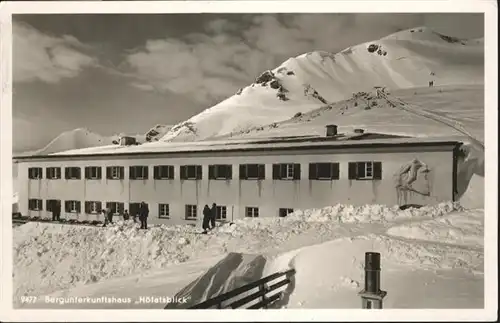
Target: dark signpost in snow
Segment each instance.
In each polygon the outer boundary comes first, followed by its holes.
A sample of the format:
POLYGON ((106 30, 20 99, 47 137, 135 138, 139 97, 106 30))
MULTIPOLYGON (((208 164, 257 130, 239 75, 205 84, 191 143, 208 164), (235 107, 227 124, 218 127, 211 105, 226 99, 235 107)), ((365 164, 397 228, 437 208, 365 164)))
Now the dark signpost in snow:
POLYGON ((380 290, 380 253, 374 252, 365 252, 365 287, 362 291, 357 294, 361 296, 362 302, 362 309, 383 309, 383 299, 388 292, 380 290))

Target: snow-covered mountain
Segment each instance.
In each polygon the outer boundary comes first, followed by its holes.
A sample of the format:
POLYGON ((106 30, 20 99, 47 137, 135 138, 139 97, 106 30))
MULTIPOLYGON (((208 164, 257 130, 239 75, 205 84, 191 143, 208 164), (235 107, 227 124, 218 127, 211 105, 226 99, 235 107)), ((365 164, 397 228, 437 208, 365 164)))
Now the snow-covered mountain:
POLYGON ((78 128, 72 130, 63 132, 55 138, 44 147, 40 149, 33 151, 23 153, 22 155, 43 155, 73 149, 85 148, 98 146, 109 145, 112 143, 112 138, 99 135, 85 128, 78 128))
POLYGON ((421 27, 395 33, 379 40, 365 43, 346 49, 336 54, 317 51, 308 53, 289 59, 275 69, 263 72, 251 85, 241 89, 234 95, 214 106, 189 119, 174 126, 161 140, 166 141, 181 141, 202 140, 245 130, 289 119, 298 113, 305 113, 351 97, 354 93, 371 90, 376 86, 385 87, 389 89, 402 89, 428 86, 431 81, 435 86, 465 84, 484 84, 484 43, 483 39, 465 40, 439 34, 426 27, 421 27))
POLYGON ((122 133, 110 136, 103 136, 85 128, 79 128, 64 132, 59 135, 44 147, 40 149, 16 154, 17 156, 24 155, 41 155, 50 154, 63 151, 116 144, 118 144, 120 137, 125 136, 134 137, 139 144, 157 141, 169 131, 172 126, 158 124, 151 128, 144 134, 139 134, 131 135, 126 133, 122 133))

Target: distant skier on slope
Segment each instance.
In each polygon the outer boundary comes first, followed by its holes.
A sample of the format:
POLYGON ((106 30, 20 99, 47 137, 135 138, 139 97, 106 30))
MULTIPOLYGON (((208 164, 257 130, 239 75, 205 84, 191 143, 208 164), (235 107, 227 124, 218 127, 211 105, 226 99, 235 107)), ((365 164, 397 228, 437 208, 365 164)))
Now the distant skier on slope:
POLYGON ((205 205, 203 211, 203 216, 202 225, 203 233, 205 233, 205 235, 210 228, 210 225, 209 225, 211 218, 211 210, 208 205, 205 205))

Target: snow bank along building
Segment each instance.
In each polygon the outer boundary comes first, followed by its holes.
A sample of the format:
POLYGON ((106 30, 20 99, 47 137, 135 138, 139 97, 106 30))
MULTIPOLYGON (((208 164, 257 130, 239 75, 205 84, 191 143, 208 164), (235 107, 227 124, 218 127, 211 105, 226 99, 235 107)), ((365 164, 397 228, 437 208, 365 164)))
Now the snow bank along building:
POLYGON ((50 217, 53 203, 58 200, 62 203, 61 218, 85 220, 103 219, 99 212, 102 208, 111 207, 117 214, 127 208, 132 215, 142 200, 149 204, 151 223, 179 224, 194 223, 201 219, 203 206, 214 202, 218 205, 217 219, 228 220, 249 217, 271 217, 284 216, 296 209, 318 208, 339 203, 356 205, 371 204, 401 205, 414 204, 423 205, 455 200, 457 160, 461 143, 427 138, 413 138, 363 132, 358 130, 351 134, 338 134, 335 126, 327 126, 327 135, 323 137, 294 137, 275 139, 236 140, 184 143, 157 142, 140 145, 118 145, 88 148, 46 155, 17 157, 19 189, 19 211, 22 215, 50 217))

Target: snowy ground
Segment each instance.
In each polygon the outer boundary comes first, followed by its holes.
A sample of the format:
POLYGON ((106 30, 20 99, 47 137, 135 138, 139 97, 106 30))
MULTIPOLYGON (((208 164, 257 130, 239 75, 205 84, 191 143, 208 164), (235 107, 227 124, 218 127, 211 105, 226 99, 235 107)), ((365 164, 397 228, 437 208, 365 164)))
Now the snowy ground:
MULTIPOLYGON (((14 229, 14 300, 17 307, 22 307, 20 295, 85 296, 129 297, 135 300, 140 296, 173 296, 186 286, 180 293, 191 297, 192 302, 198 302, 275 271, 293 267, 297 270, 293 289, 281 306, 289 308, 359 308, 360 301, 356 293, 361 289, 364 251, 377 251, 382 253, 382 287, 389 292, 385 308, 483 308, 483 210, 465 211, 451 203, 434 207, 403 211, 375 205, 360 207, 339 205, 317 210, 298 211, 286 218, 245 219, 217 228, 214 235, 202 235, 194 232, 192 226, 156 227, 142 232, 129 223, 107 228, 88 228, 40 223, 27 224, 14 229), (409 290, 413 290, 411 295, 405 294, 409 290)), ((47 304, 41 296, 38 303, 29 307, 46 308, 109 308, 132 307, 118 304, 47 304)), ((163 308, 165 303, 153 304, 133 304, 134 308, 163 308)))

